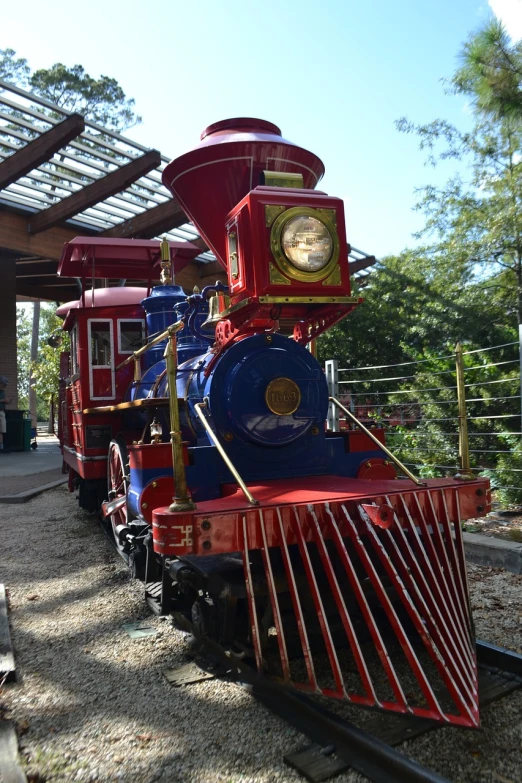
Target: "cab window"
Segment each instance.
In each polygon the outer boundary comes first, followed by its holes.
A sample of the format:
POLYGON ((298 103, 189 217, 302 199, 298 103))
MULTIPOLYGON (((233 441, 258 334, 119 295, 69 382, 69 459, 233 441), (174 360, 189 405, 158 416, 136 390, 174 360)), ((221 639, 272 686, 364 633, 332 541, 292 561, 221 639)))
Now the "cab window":
POLYGON ((78 371, 78 328, 76 323, 71 331, 70 340, 70 375, 75 375, 78 371))
POLYGON ((140 319, 138 320, 118 320, 118 352, 121 354, 130 354, 140 348, 144 343, 144 321, 140 319))
POLYGON ((92 366, 105 367, 112 367, 111 321, 91 321, 90 326, 90 340, 91 362, 92 366))

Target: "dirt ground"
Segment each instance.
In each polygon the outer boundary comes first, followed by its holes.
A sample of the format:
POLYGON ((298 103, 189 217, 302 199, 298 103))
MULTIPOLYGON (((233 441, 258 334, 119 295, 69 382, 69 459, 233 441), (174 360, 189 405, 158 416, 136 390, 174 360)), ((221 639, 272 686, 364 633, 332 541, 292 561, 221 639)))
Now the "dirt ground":
POLYGON ((504 511, 500 509, 493 511, 485 517, 469 520, 464 523, 464 530, 468 532, 480 534, 517 542, 522 544, 522 513, 520 510, 511 512, 504 511))
MULTIPOLYGON (((0 580, 9 590, 11 628, 19 680, 0 692, 0 716, 13 720, 18 730, 21 759, 30 783, 234 783, 295 783, 303 778, 284 764, 284 755, 306 745, 306 738, 250 698, 246 691, 224 680, 212 679, 178 689, 167 684, 164 669, 179 667, 193 657, 186 638, 166 620, 148 615, 141 585, 131 579, 127 568, 111 547, 93 516, 79 510, 75 498, 62 486, 23 504, 3 506, 2 523, 3 544, 0 559, 0 580), (144 633, 138 638, 131 638, 125 625, 137 623, 144 633)), ((409 755, 454 783, 522 783, 522 689, 482 711, 482 728, 476 731, 442 728, 400 747, 409 755)), ((521 577, 497 569, 469 566, 470 591, 478 637, 522 652, 521 577)), ((334 779, 334 783, 362 783, 364 777, 349 770, 334 779)), ((351 706, 344 717, 354 722, 360 721, 361 711, 351 706)))

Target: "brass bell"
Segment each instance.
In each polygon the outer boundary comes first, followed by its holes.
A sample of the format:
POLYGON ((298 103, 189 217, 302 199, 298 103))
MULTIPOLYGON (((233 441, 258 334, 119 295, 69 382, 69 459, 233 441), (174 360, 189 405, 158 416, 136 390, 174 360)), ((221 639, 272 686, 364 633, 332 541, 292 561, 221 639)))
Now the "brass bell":
POLYGON ((61 346, 63 342, 63 337, 59 332, 51 335, 47 340, 47 344, 52 348, 56 348, 61 346))
POLYGON ((210 330, 215 329, 216 325, 221 319, 221 313, 229 307, 229 297, 222 294, 218 294, 210 297, 209 302, 209 313, 206 320, 202 324, 200 328, 210 330))

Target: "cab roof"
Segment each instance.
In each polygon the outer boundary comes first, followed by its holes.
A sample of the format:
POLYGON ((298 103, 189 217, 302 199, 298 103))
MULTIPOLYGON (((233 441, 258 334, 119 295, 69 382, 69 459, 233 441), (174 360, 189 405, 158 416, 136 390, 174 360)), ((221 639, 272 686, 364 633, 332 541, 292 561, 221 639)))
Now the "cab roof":
MULTIPOLYGON (((65 244, 58 267, 58 275, 63 277, 116 279, 155 280, 160 279, 161 263, 160 240, 128 239, 112 239, 101 237, 84 237, 80 236, 65 244)), ((197 246, 189 242, 179 241, 169 241, 169 248, 174 274, 178 273, 202 251, 197 246)))
POLYGON ((90 290, 85 292, 83 299, 70 301, 59 306, 56 311, 57 316, 64 317, 71 310, 76 309, 96 307, 114 307, 140 304, 143 299, 148 295, 148 289, 145 287, 113 287, 111 288, 102 288, 90 290))

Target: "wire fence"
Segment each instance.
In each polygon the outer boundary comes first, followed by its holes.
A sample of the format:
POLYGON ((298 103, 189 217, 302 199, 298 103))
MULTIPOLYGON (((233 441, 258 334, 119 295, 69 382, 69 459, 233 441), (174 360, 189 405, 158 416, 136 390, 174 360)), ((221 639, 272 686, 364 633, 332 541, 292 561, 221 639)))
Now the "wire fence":
MULTIPOLYGON (((385 428, 387 445, 406 466, 423 478, 453 475, 461 466, 462 453, 456 353, 393 364, 353 368, 339 368, 336 359, 326 362, 326 374, 331 393, 366 426, 385 428)), ((519 340, 492 347, 462 351, 463 386, 466 408, 470 468, 475 474, 489 477, 499 499, 505 502, 522 503, 521 353, 519 340)), ((336 431, 352 427, 332 405, 329 415, 329 428, 336 431)))

